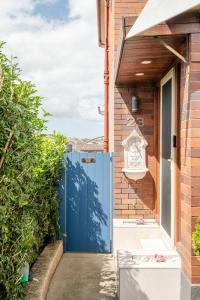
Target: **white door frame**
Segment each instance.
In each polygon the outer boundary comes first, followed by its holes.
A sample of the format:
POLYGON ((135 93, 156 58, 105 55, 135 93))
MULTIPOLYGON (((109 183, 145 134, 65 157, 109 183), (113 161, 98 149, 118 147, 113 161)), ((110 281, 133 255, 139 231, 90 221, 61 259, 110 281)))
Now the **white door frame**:
POLYGON ((176 148, 173 147, 173 135, 177 136, 177 120, 176 116, 177 116, 176 86, 176 77, 175 68, 172 68, 163 78, 160 83, 160 224, 161 228, 170 244, 173 246, 175 245, 175 227, 176 205, 176 165, 177 153, 176 148), (162 87, 171 79, 172 81, 172 98, 171 109, 172 107, 171 114, 171 236, 168 235, 168 234, 162 226, 161 217, 162 219, 162 158, 162 104, 162 87))

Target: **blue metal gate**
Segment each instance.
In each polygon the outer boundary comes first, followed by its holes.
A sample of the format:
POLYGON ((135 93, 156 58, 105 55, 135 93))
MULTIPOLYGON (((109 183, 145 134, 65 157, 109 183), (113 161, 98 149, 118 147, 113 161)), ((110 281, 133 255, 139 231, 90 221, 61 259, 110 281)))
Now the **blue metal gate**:
POLYGON ((65 166, 60 187, 61 202, 60 205, 60 222, 61 232, 64 233, 64 251, 85 252, 111 252, 112 244, 112 214, 113 192, 113 170, 112 155, 108 153, 86 153, 73 152, 65 154, 64 158, 65 166))

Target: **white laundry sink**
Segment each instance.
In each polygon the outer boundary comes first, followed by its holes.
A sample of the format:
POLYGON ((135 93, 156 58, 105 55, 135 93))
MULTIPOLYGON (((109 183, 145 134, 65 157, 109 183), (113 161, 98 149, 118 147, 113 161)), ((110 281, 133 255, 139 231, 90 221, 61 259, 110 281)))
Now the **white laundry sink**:
POLYGON ((140 225, 134 220, 120 220, 114 219, 113 224, 113 245, 118 277, 118 292, 120 300, 180 300, 181 276, 181 258, 175 249, 171 246, 159 225, 153 220, 144 219, 144 224, 140 225), (155 255, 157 254, 165 257, 167 261, 161 262, 155 262, 155 255))
POLYGON ((167 300, 171 299, 176 300, 180 300, 181 272, 181 260, 176 251, 163 251, 157 253, 164 255, 166 262, 157 262, 155 258, 155 251, 145 250, 138 250, 133 252, 123 251, 118 251, 117 255, 118 275, 119 281, 118 288, 119 300, 167 300))

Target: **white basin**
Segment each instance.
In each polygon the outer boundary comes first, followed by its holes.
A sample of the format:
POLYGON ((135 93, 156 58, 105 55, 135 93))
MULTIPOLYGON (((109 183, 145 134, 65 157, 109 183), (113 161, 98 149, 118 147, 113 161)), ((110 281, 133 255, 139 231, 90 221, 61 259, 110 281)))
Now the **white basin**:
POLYGON ((143 178, 146 174, 148 172, 148 168, 142 169, 140 169, 136 170, 138 169, 132 170, 134 169, 123 168, 122 170, 128 178, 136 181, 143 178))

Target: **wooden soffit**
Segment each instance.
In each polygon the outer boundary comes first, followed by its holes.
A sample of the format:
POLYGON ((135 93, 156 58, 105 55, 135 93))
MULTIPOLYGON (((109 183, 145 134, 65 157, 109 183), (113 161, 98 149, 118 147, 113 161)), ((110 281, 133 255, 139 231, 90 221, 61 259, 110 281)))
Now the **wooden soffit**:
POLYGON ((136 36, 126 39, 127 34, 132 27, 137 17, 129 17, 123 18, 122 31, 116 59, 116 68, 115 81, 117 85, 126 85, 131 84, 134 82, 139 82, 143 81, 147 82, 155 82, 161 79, 163 75, 169 68, 175 60, 179 59, 173 52, 169 51, 170 48, 181 55, 183 45, 187 40, 188 33, 195 32, 200 32, 199 13, 193 12, 176 17, 165 23, 159 24, 136 36), (151 61, 151 64, 141 64, 145 61, 151 61), (138 73, 145 73, 141 76, 137 76, 138 73), (165 47, 167 44, 169 47, 165 47))

